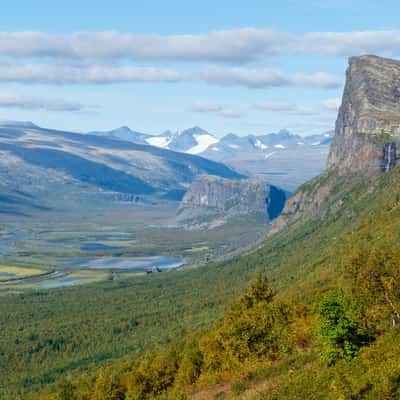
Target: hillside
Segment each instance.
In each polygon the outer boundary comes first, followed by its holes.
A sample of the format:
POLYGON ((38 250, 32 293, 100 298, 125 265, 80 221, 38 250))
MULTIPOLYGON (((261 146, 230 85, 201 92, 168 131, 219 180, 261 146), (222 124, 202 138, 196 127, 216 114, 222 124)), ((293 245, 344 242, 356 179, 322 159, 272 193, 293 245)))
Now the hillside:
MULTIPOLYGON (((29 123, 5 122, 0 124, 0 193, 12 196, 15 191, 25 192, 32 197, 31 202, 40 204, 45 207, 63 207, 67 204, 74 204, 76 198, 107 201, 124 200, 138 202, 165 199, 180 200, 194 178, 201 174, 209 174, 228 178, 239 179, 244 177, 223 164, 192 155, 183 154, 147 145, 97 136, 45 129, 29 123)), ((14 208, 9 208, 10 212, 30 212, 23 200, 18 204, 19 196, 13 196, 14 208)))

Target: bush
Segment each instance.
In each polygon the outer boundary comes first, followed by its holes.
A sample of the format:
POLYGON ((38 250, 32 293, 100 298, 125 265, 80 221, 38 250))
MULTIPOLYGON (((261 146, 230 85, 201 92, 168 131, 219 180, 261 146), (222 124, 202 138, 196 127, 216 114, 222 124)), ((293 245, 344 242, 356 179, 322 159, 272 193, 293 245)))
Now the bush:
POLYGON ((321 355, 322 359, 331 365, 340 359, 350 361, 358 354, 361 347, 368 343, 369 339, 365 331, 360 326, 356 319, 351 316, 356 313, 354 308, 348 307, 347 300, 342 291, 337 294, 328 296, 322 299, 318 305, 316 312, 322 318, 317 327, 322 342, 321 355))

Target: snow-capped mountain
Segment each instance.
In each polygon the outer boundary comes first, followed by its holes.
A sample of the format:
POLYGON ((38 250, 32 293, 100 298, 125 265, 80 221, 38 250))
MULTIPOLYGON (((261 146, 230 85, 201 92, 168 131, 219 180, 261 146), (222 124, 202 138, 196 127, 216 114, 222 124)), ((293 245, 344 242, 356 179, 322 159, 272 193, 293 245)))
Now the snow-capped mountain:
POLYGON ((271 133, 257 136, 253 135, 241 136, 231 133, 219 139, 214 135, 199 127, 194 127, 178 132, 173 132, 168 130, 159 135, 152 135, 134 131, 125 126, 113 130, 101 132, 89 132, 95 135, 115 138, 123 140, 127 140, 142 144, 147 144, 166 149, 213 158, 222 158, 245 152, 266 153, 273 151, 289 149, 305 146, 316 146, 329 144, 333 138, 333 132, 329 132, 319 135, 315 135, 303 137, 292 133, 286 130, 282 130, 276 133, 271 133))
POLYGON ((221 139, 208 147, 205 151, 200 154, 205 157, 222 160, 223 159, 236 156, 242 156, 245 154, 251 153, 255 156, 265 155, 268 156, 273 152, 291 149, 314 146, 327 145, 333 140, 334 131, 317 135, 313 135, 304 137, 291 133, 286 130, 282 130, 277 133, 273 133, 257 136, 252 135, 244 136, 238 136, 232 133, 225 136, 221 139))
POLYGON ((332 131, 316 135, 302 136, 292 133, 287 130, 261 135, 254 135, 240 136, 230 133, 219 139, 214 135, 199 127, 195 127, 178 132, 166 131, 159 135, 154 135, 137 132, 125 127, 106 132, 91 132, 93 134, 136 142, 178 152, 197 155, 229 165, 246 174, 264 177, 271 183, 289 190, 294 190, 297 186, 321 172, 324 168, 329 146, 333 139, 334 132, 332 131))
POLYGON ((200 156, 224 163, 248 175, 264 178, 270 183, 290 191, 295 190, 298 186, 322 172, 324 168, 329 149, 329 144, 333 141, 334 131, 326 132, 322 134, 303 137, 299 135, 293 134, 286 130, 257 136, 252 135, 244 136, 238 136, 234 134, 229 134, 222 138, 219 142, 212 145, 204 152, 200 156))
POLYGON ((89 134, 99 136, 131 141, 142 144, 147 144, 162 148, 190 154, 200 154, 207 150, 208 147, 220 141, 213 135, 199 127, 195 127, 184 130, 180 132, 173 132, 168 130, 159 135, 155 135, 147 134, 131 130, 130 128, 125 126, 109 131, 101 131, 89 132, 89 134))
MULTIPOLYGON (((199 154, 203 152, 211 145, 218 142, 218 139, 214 136, 201 128, 195 127, 179 132, 173 133, 169 131, 166 132, 159 137, 165 138, 165 141, 161 147, 167 148, 171 150, 188 153, 189 154, 199 154)), ((158 137, 152 137, 147 139, 148 144, 156 145, 158 137)))

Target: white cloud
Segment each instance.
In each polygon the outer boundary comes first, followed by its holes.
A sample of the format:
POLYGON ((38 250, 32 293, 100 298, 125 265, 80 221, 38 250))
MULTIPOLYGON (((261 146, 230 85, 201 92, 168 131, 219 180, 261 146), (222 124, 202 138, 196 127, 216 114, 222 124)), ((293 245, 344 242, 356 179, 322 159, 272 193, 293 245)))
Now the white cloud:
POLYGON ((322 72, 318 72, 311 74, 298 74, 289 80, 293 85, 302 86, 322 87, 329 88, 337 88, 341 86, 341 81, 334 75, 328 73, 322 72))
POLYGON ((198 100, 200 101, 195 101, 191 106, 190 110, 194 112, 206 113, 211 112, 217 112, 221 111, 225 108, 224 107, 218 104, 206 101, 202 101, 198 100))
POLYGON ((103 65, 97 66, 66 66, 54 64, 0 64, 0 81, 7 82, 34 83, 54 84, 81 83, 95 83, 142 82, 162 82, 171 83, 176 82, 182 79, 178 72, 169 69, 165 69, 142 67, 118 66, 103 65))
POLYGON ((305 86, 329 88, 336 88, 341 84, 336 76, 325 73, 305 74, 298 74, 292 77, 278 71, 251 69, 232 67, 211 67, 191 73, 184 74, 172 69, 161 68, 108 65, 75 65, 41 64, 29 63, 31 64, 16 63, 18 64, 0 64, 0 82, 7 82, 53 84, 105 84, 135 82, 175 83, 185 81, 202 81, 221 86, 242 86, 250 88, 259 88, 279 86, 305 86))
POLYGON ((70 102, 59 99, 52 99, 28 96, 10 92, 0 92, 0 108, 17 108, 27 110, 38 110, 43 109, 48 111, 63 112, 78 112, 83 111, 87 108, 85 106, 79 103, 70 102))
POLYGON ((315 53, 333 55, 342 55, 347 56, 365 54, 385 54, 393 56, 400 55, 400 30, 382 30, 380 31, 366 31, 344 32, 314 32, 306 33, 300 38, 295 41, 292 46, 294 51, 297 46, 297 52, 308 53, 315 53))
POLYGON ((114 32, 95 32, 64 34, 54 34, 42 32, 0 32, 0 54, 13 57, 52 57, 76 59, 102 59, 115 60, 119 59, 142 60, 226 62, 241 62, 260 58, 276 53, 282 44, 288 41, 289 37, 287 33, 266 29, 244 28, 240 29, 212 31, 204 34, 192 35, 187 34, 166 36, 153 34, 137 34, 114 32))
POLYGON ((163 35, 153 34, 141 34, 114 32, 87 32, 64 34, 57 34, 42 32, 0 32, 0 55, 11 57, 42 57, 63 59, 88 60, 175 61, 214 62, 246 62, 269 58, 271 55, 284 54, 315 53, 333 55, 355 55, 369 53, 393 55, 400 55, 400 30, 386 30, 342 32, 309 32, 296 36, 280 30, 249 28, 210 31, 202 34, 163 35))
POLYGON ((206 69, 195 74, 194 77, 212 84, 223 86, 244 86, 250 88, 281 87, 279 86, 307 86, 329 88, 336 88, 341 85, 340 81, 336 76, 326 73, 320 72, 312 74, 298 74, 291 77, 279 71, 262 69, 253 69, 234 67, 226 67, 214 66, 206 69))
POLYGON ((325 109, 335 111, 337 111, 341 104, 341 99, 339 98, 333 98, 324 100, 321 102, 321 106, 325 109))

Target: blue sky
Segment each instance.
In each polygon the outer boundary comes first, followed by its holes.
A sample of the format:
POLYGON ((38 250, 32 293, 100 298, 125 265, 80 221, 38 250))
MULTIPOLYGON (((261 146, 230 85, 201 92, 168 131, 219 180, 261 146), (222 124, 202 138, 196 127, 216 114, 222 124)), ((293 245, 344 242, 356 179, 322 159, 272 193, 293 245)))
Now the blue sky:
POLYGON ((301 134, 318 133, 333 127, 344 81, 344 73, 349 55, 368 53, 400 58, 400 30, 398 26, 399 4, 394 1, 316 1, 285 0, 277 2, 259 1, 235 2, 222 0, 194 2, 180 1, 78 1, 58 2, 37 0, 2 3, 0 23, 0 119, 31 120, 43 126, 80 131, 105 130, 126 124, 136 130, 158 134, 167 129, 178 130, 198 125, 219 136, 232 132, 240 134, 262 134, 286 128, 301 134))

